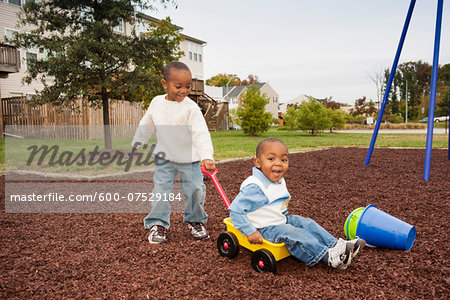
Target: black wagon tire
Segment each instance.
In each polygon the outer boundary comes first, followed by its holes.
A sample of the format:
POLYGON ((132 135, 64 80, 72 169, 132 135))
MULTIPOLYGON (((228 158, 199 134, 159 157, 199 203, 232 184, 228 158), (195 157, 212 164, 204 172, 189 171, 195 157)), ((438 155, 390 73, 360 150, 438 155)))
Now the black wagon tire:
POLYGON ((264 273, 269 272, 271 272, 275 274, 277 270, 277 263, 272 253, 269 251, 265 249, 261 249, 254 252, 251 258, 251 262, 252 266, 255 271, 264 273))
POLYGON ((230 259, 234 258, 238 255, 239 251, 239 243, 237 238, 233 233, 229 232, 224 232, 219 235, 219 236, 217 240, 217 247, 220 255, 224 257, 226 257, 230 259))

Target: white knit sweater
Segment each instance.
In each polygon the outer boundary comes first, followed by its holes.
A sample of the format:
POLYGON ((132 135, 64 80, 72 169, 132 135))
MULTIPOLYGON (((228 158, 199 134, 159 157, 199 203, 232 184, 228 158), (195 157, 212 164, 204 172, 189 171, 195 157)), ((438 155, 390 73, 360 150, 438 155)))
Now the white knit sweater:
POLYGON ((213 148, 211 138, 205 121, 202 112, 196 103, 187 97, 181 102, 165 100, 166 95, 161 95, 155 97, 151 102, 136 131, 132 144, 133 147, 138 141, 142 145, 146 144, 151 136, 156 132, 157 144, 153 154, 160 152, 165 153, 165 159, 173 162, 184 163, 189 163, 209 159, 213 160, 213 148))

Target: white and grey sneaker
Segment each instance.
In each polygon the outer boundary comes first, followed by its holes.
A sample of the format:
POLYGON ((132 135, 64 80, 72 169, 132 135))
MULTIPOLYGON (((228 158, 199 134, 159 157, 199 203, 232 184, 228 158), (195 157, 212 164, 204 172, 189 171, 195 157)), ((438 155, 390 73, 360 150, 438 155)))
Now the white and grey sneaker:
POLYGON ((148 237, 148 239, 149 243, 154 244, 158 244, 167 242, 167 229, 164 227, 160 225, 155 225, 150 228, 150 233, 148 237))
POLYGON ((357 237, 354 239, 346 242, 348 243, 352 243, 353 245, 352 260, 359 252, 359 251, 363 249, 366 244, 366 241, 358 237, 357 237))
POLYGON ((188 228, 191 234, 195 239, 200 240, 208 239, 211 237, 210 236, 204 225, 204 224, 197 222, 188 222, 188 228))
POLYGON ((341 269, 346 269, 350 264, 352 258, 352 254, 354 246, 353 243, 348 243, 342 239, 340 238, 337 243, 334 247, 329 249, 328 252, 328 265, 334 268, 341 269))

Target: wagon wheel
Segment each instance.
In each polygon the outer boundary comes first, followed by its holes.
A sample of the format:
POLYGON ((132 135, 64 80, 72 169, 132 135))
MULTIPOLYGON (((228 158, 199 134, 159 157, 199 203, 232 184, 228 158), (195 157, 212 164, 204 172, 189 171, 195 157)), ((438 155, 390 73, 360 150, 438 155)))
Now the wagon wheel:
POLYGON ((265 249, 261 249, 254 252, 251 258, 251 263, 254 270, 258 272, 271 272, 275 274, 277 270, 277 263, 274 257, 271 252, 265 249))
POLYGON ((224 232, 219 235, 217 242, 217 245, 219 253, 221 256, 230 258, 230 259, 234 258, 238 255, 239 249, 239 244, 238 240, 234 234, 230 232, 224 232))

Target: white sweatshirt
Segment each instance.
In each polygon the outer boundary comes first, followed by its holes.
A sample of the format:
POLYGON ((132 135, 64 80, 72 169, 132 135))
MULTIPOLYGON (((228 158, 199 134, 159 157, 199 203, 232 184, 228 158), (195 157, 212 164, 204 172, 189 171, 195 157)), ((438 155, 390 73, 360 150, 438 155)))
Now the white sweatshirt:
POLYGON ((209 159, 213 160, 213 148, 210 134, 202 113, 200 109, 196 103, 187 97, 181 102, 165 100, 166 94, 164 95, 156 96, 151 102, 149 107, 139 124, 132 142, 132 147, 138 142, 142 145, 146 144, 151 136, 156 132, 157 144, 153 154, 160 152, 165 153, 165 159, 173 162, 184 163, 189 163, 209 159))

